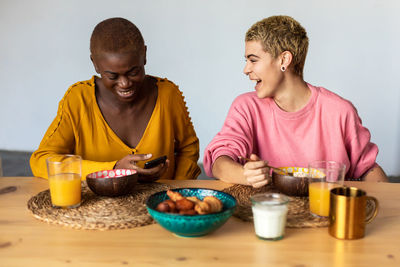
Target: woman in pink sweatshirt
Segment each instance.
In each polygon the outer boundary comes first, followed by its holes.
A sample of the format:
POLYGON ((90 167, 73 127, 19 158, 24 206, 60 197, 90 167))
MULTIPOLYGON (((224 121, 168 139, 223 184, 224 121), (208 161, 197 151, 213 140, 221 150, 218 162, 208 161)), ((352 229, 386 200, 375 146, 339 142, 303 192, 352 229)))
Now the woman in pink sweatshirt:
POLYGON ((243 72, 255 83, 255 91, 238 96, 233 102, 222 128, 207 147, 204 154, 204 167, 207 175, 215 177, 227 182, 249 185, 260 187, 268 183, 270 171, 266 162, 273 166, 288 166, 307 167, 308 162, 316 160, 332 160, 346 164, 346 180, 387 181, 385 173, 376 162, 378 147, 370 141, 370 132, 363 126, 354 106, 348 101, 322 87, 317 87, 303 81, 303 69, 308 47, 308 38, 305 29, 293 18, 286 16, 272 16, 256 23, 247 31, 245 39, 245 52, 246 64, 243 72), (238 156, 247 157, 253 160, 246 163, 240 160, 238 156))

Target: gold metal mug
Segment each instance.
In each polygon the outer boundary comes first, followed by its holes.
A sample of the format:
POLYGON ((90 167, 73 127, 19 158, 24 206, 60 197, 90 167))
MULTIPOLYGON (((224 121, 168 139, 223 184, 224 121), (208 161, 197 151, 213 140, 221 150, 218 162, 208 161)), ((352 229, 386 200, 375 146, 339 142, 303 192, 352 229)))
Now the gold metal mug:
POLYGON ((330 190, 330 198, 329 227, 328 229, 331 236, 340 239, 358 239, 364 237, 365 233, 365 225, 371 222, 376 216, 378 212, 379 206, 378 200, 371 196, 367 196, 365 191, 362 190, 355 187, 338 187, 330 190))

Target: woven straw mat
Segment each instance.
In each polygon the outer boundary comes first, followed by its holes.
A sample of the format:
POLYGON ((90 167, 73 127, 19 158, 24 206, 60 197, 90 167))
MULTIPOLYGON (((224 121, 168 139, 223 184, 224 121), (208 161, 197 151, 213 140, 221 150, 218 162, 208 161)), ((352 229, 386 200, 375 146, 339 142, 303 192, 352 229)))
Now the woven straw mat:
POLYGON ((137 183, 130 194, 118 197, 109 197, 99 196, 93 193, 87 186, 86 182, 82 182, 82 201, 80 207, 71 209, 61 209, 52 207, 49 190, 42 191, 30 199, 27 204, 28 208, 36 218, 51 224, 55 224, 78 229, 108 230, 115 229, 125 229, 148 225, 155 222, 148 213, 145 204, 148 197, 157 192, 170 189, 170 185, 155 183, 137 183))
MULTIPOLYGON (((327 218, 322 218, 316 217, 310 214, 309 209, 309 203, 307 197, 297 197, 289 196, 290 201, 289 201, 286 227, 295 228, 321 227, 325 227, 329 225, 329 222, 327 218)), ((234 216, 244 221, 253 222, 253 215, 252 213, 250 196, 258 193, 275 192, 280 192, 272 186, 268 185, 257 189, 250 186, 240 185, 235 185, 230 187, 223 190, 223 191, 228 193, 235 197, 237 201, 237 207, 233 216, 234 216)))

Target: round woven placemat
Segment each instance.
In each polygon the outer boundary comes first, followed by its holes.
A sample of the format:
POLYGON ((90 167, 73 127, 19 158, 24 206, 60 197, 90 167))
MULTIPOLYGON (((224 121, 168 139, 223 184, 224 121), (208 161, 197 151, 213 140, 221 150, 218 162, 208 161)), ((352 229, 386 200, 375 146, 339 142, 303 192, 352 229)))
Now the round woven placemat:
POLYGON ((105 197, 94 194, 87 186, 86 182, 82 182, 82 201, 80 207, 72 209, 61 209, 52 207, 49 190, 42 191, 30 199, 27 204, 28 208, 36 218, 51 224, 55 224, 70 227, 76 229, 110 230, 113 229, 125 229, 148 225, 155 223, 147 211, 145 203, 148 197, 157 192, 170 189, 170 185, 155 183, 137 183, 131 193, 127 195, 118 197, 105 197))
MULTIPOLYGON (((297 197, 289 196, 290 201, 288 205, 288 209, 287 220, 286 226, 292 228, 322 227, 325 227, 329 225, 329 222, 327 218, 322 218, 316 217, 310 214, 309 209, 309 202, 307 197, 297 197)), ((275 192, 280 192, 272 186, 268 185, 257 189, 250 186, 240 185, 235 185, 230 187, 223 190, 223 191, 228 193, 235 197, 237 201, 237 207, 233 216, 234 216, 244 221, 253 221, 253 215, 252 213, 250 196, 258 193, 275 192)))

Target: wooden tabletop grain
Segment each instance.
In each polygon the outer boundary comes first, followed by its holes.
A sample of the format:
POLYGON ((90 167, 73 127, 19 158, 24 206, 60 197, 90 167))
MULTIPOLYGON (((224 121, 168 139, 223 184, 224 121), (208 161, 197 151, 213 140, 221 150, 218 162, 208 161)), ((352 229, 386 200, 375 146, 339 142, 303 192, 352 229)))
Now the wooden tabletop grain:
MULTIPOLYGON (((353 182, 348 184, 366 190, 368 194, 377 198, 380 203, 380 212, 373 222, 367 225, 365 238, 357 240, 338 240, 330 236, 326 228, 286 229, 285 237, 279 241, 260 241, 255 235, 252 223, 243 222, 233 217, 224 225, 212 234, 197 238, 186 238, 178 237, 163 229, 158 224, 125 230, 98 231, 94 230, 75 230, 45 223, 34 218, 27 208, 27 201, 42 190, 48 189, 47 180, 31 177, 2 177, 0 181, 0 266, 191 266, 353 266, 400 266, 400 184, 353 182)), ((222 189, 230 185, 219 181, 195 180, 197 181, 161 181, 183 187, 198 187, 222 189)))

